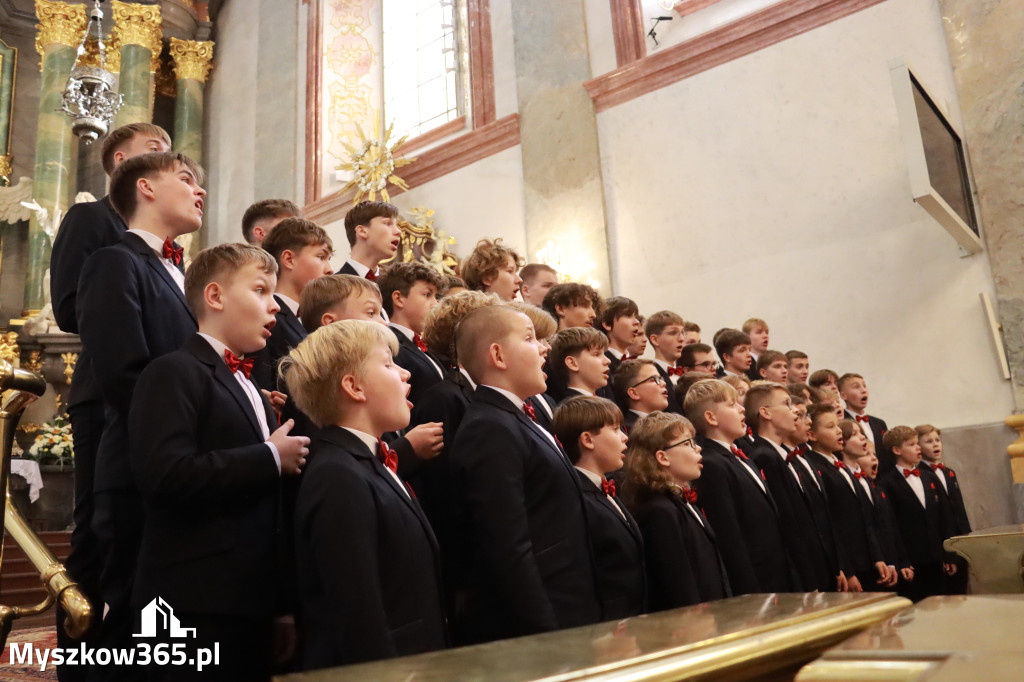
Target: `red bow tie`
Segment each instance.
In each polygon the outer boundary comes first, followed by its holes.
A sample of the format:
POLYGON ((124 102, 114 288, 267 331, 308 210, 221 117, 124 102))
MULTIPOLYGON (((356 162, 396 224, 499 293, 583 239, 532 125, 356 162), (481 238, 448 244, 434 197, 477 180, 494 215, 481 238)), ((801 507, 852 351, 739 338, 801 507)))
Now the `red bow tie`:
POLYGON ((857 422, 868 423, 869 421, 869 416, 865 415, 855 415, 855 419, 857 422))
POLYGON ((533 422, 537 421, 534 407, 527 401, 523 405, 523 409, 525 413, 533 422))
POLYGON ((946 469, 945 465, 941 463, 936 463, 932 465, 934 469, 941 470, 945 471, 946 469))
POLYGON ((427 345, 422 338, 418 333, 414 333, 413 337, 413 341, 420 351, 426 353, 428 349, 427 345))
POLYGON ((800 448, 796 448, 788 452, 786 456, 786 460, 787 464, 791 462, 801 455, 805 454, 805 447, 801 446, 800 448))
POLYGON ((692 488, 686 488, 683 490, 683 494, 686 501, 691 504, 696 504, 697 500, 697 491, 692 488))
POLYGON ((751 427, 748 426, 746 430, 747 434, 748 437, 753 438, 754 435, 751 427))
POLYGON ((920 471, 916 468, 912 469, 904 469, 903 471, 905 478, 909 478, 910 476, 914 476, 921 477, 920 471))
POLYGON ((606 495, 614 498, 616 495, 616 487, 615 482, 616 481, 604 478, 603 477, 601 485, 603 491, 606 495))
POLYGON ((667 373, 670 377, 673 376, 681 376, 684 374, 684 370, 682 367, 674 366, 668 366, 667 369, 667 373))
POLYGON ((639 356, 637 355, 624 354, 622 358, 622 361, 634 360, 639 358, 639 356))
POLYGON ((867 478, 867 475, 862 471, 857 471, 859 472, 854 472, 854 478, 858 480, 867 478))
POLYGON ((382 440, 378 438, 378 450, 377 457, 380 462, 394 473, 397 473, 397 453, 393 450, 382 440))
POLYGON ((255 357, 251 357, 243 359, 239 358, 229 350, 225 348, 224 355, 227 366, 232 373, 237 373, 240 369, 246 378, 250 378, 255 359, 255 357))
POLYGON ((181 264, 183 256, 183 247, 175 245, 171 238, 167 237, 163 243, 162 252, 163 258, 170 260, 173 265, 177 266, 181 264))
POLYGON ((838 459, 834 461, 834 465, 837 470, 846 470, 846 466, 845 465, 842 461, 838 459))
POLYGON ((744 460, 748 460, 748 457, 744 454, 742 450, 734 445, 730 447, 731 452, 736 456, 744 460))
POLYGON ((378 277, 376 272, 374 269, 370 269, 365 276, 365 279, 372 281, 376 281, 378 277))

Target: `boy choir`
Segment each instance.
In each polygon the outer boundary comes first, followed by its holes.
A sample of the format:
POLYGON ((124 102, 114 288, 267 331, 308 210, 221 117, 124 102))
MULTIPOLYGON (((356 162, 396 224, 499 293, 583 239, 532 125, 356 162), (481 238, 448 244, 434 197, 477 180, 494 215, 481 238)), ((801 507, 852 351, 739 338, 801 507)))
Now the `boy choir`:
MULTIPOLYGON (((261 202, 246 213, 245 236, 263 247, 228 243, 201 251, 184 274, 175 238, 200 227, 203 171, 187 157, 169 152, 152 125, 113 132, 111 197, 67 214, 54 252, 52 284, 63 327, 79 331, 103 413, 71 408, 76 449, 97 455, 79 459, 75 556, 95 556, 94 590, 106 613, 91 642, 129 647, 138 609, 160 596, 202 642, 221 641, 221 664, 195 676, 205 679, 267 679, 273 671, 313 669, 555 630, 747 593, 825 590, 896 590, 915 599, 964 589, 964 565, 941 551, 943 538, 970 530, 956 474, 941 462, 941 433, 932 426, 891 428, 866 412, 867 388, 863 376, 811 369, 806 353, 768 349, 768 325, 759 318, 715 334, 714 347, 700 344, 700 327, 667 309, 650 315, 643 326, 636 303, 622 296, 602 301, 590 286, 559 281, 550 266, 530 266, 499 240, 482 240, 461 267, 469 291, 448 293, 449 282, 419 262, 388 264, 401 242, 395 206, 379 202, 358 203, 344 220, 352 255, 338 274, 330 274, 331 240, 288 202, 261 202), (635 359, 649 339, 655 360, 635 359), (64 246, 81 242, 77 259, 64 246)), ((62 679, 188 679, 182 668, 62 670, 62 679)))

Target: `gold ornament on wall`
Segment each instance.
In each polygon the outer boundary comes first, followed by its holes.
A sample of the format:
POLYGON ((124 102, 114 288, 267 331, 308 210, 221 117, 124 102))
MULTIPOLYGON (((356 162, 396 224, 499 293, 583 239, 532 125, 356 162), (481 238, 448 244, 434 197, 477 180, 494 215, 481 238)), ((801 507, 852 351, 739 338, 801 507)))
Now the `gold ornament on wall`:
POLYGON ((409 210, 409 218, 399 216, 398 225, 401 231, 401 240, 399 249, 393 257, 382 263, 418 261, 435 269, 441 274, 454 274, 459 261, 456 255, 448 250, 448 246, 456 244, 456 239, 442 230, 435 230, 433 217, 435 212, 433 209, 413 208, 409 210))
POLYGON ((391 201, 386 186, 390 183, 404 190, 408 189, 406 182, 393 173, 395 169, 412 163, 416 158, 397 157, 394 151, 406 141, 408 134, 389 146, 390 137, 393 129, 394 122, 376 138, 377 131, 381 130, 380 118, 378 113, 375 117, 373 131, 376 137, 368 138, 357 123, 357 129, 362 143, 359 149, 346 143, 345 147, 351 156, 351 161, 338 165, 336 170, 351 171, 354 177, 340 190, 342 194, 352 187, 358 188, 352 202, 357 204, 365 193, 369 201, 373 201, 378 192, 384 201, 391 201))
POLYGON ((0 333, 0 359, 9 363, 17 367, 20 363, 20 350, 18 344, 18 332, 10 331, 4 333, 0 333))
MULTIPOLYGON (((111 36, 112 49, 116 44, 118 55, 121 47, 127 45, 138 45, 151 51, 150 71, 155 73, 159 67, 159 61, 162 48, 162 21, 160 7, 156 5, 146 5, 125 3, 113 0, 111 4, 113 18, 115 23, 111 36)), ((118 60, 118 72, 121 64, 118 60)))
POLYGON ((174 71, 177 79, 193 79, 205 83, 209 73, 213 56, 214 43, 210 41, 181 40, 171 37, 169 52, 174 62, 174 71))
POLYGON ((38 20, 35 47, 41 59, 45 56, 46 46, 54 44, 77 48, 86 30, 87 24, 85 6, 81 4, 70 5, 60 0, 36 0, 35 7, 38 20))
POLYGON ((28 370, 37 374, 41 371, 43 363, 41 359, 41 350, 31 350, 29 360, 24 363, 23 367, 28 370))
POLYGON ((61 357, 65 367, 63 373, 66 378, 67 385, 71 385, 76 363, 78 359, 78 353, 66 352, 68 353, 62 353, 61 357))

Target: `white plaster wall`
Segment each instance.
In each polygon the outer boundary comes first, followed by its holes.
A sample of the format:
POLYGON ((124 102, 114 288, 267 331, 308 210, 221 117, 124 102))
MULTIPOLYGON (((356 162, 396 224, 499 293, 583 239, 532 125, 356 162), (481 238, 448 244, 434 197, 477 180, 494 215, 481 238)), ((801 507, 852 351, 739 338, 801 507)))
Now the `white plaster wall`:
POLYGON ((615 50, 610 4, 609 0, 584 0, 584 8, 592 78, 617 69, 617 60, 615 50))
MULTIPOLYGON (((464 168, 395 196, 392 201, 404 212, 415 207, 435 209, 434 227, 456 238, 458 244, 447 247, 461 257, 469 255, 478 239, 499 237, 522 255, 526 255, 526 242, 521 153, 519 146, 515 146, 464 168)), ((336 269, 348 258, 349 250, 342 220, 325 226, 333 241, 337 255, 333 262, 336 269)))
POLYGON ((635 297, 644 313, 668 307, 701 324, 706 341, 722 326, 738 326, 749 316, 765 317, 772 329, 772 347, 784 351, 796 347, 809 353, 813 367, 864 373, 872 393, 869 409, 892 424, 930 422, 948 427, 1001 420, 1013 406, 1009 385, 1001 376, 977 295, 994 290, 985 254, 961 259, 952 239, 911 200, 887 65, 889 58, 904 55, 927 88, 960 119, 940 14, 933 0, 892 0, 598 114, 616 292, 635 297))
POLYGON ((512 27, 511 0, 490 0, 492 45, 494 72, 495 102, 496 118, 501 118, 518 111, 514 49, 512 27))

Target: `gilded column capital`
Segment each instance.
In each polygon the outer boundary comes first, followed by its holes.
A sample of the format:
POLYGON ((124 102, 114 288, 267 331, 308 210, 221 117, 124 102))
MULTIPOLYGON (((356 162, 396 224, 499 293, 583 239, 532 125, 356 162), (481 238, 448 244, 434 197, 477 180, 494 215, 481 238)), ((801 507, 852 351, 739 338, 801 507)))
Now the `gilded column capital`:
MULTIPOLYGON (((9 180, 13 172, 12 165, 13 155, 0 155, 0 179, 5 179, 9 180)), ((0 182, 0 186, 4 183, 0 182)))
POLYGON ((71 5, 60 0, 35 0, 35 7, 38 20, 35 45, 40 57, 44 56, 46 46, 54 44, 77 48, 87 27, 87 20, 84 5, 80 4, 71 5))
POLYGON ((182 40, 171 37, 170 42, 170 54, 174 62, 175 74, 178 79, 193 79, 202 82, 206 81, 211 65, 214 45, 213 41, 204 41, 182 40))
POLYGON ((162 24, 160 7, 156 5, 146 5, 126 3, 113 0, 111 5, 114 22, 113 34, 117 36, 119 46, 136 45, 149 49, 158 59, 162 46, 162 24))

